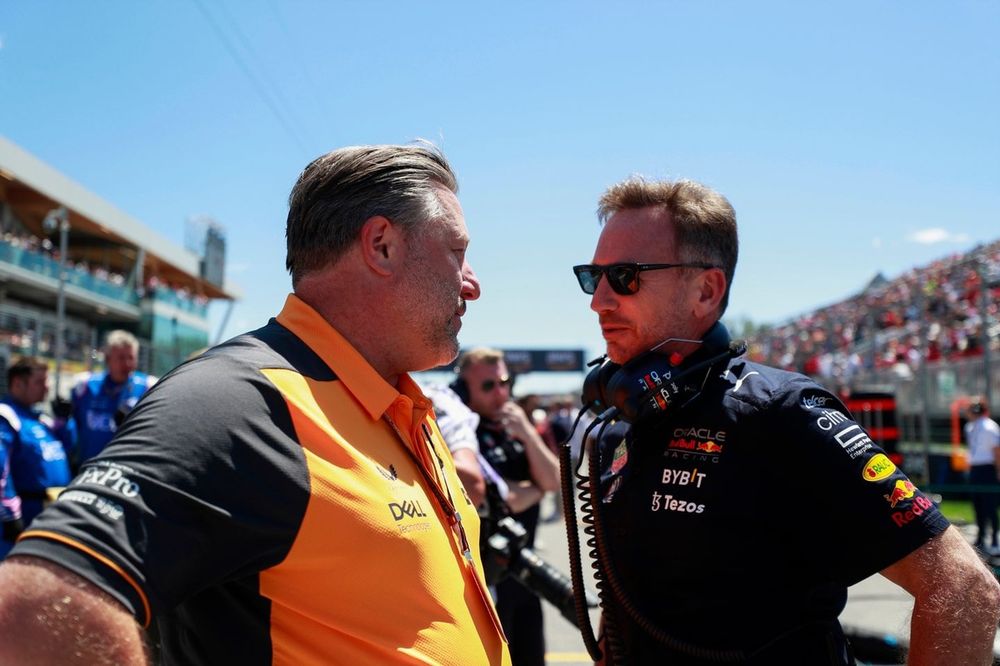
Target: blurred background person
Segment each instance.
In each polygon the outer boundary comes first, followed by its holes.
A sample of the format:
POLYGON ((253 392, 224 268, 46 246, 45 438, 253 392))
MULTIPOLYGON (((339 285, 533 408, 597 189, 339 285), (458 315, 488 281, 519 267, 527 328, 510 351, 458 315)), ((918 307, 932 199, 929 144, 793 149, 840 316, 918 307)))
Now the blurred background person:
POLYGON ((71 478, 67 451, 71 449, 72 427, 65 422, 57 423, 49 416, 34 407, 48 395, 48 365, 36 357, 21 357, 8 368, 8 395, 0 401, 0 440, 9 452, 10 478, 14 491, 20 497, 23 523, 25 527, 39 514, 52 493, 65 486, 71 478))
POLYGON ((76 458, 73 464, 78 465, 98 455, 113 437, 117 429, 115 413, 127 413, 144 393, 155 383, 156 378, 137 370, 139 343, 135 336, 125 330, 114 330, 107 335, 104 347, 105 371, 81 373, 72 392, 72 410, 77 432, 76 458))
MULTIPOLYGON (((459 376, 451 387, 481 419, 476 432, 481 455, 506 481, 512 492, 507 501, 514 519, 523 525, 528 534, 526 546, 534 549, 536 531, 539 520, 539 503, 546 492, 558 490, 559 481, 558 462, 523 409, 511 400, 512 379, 500 350, 477 347, 462 354, 458 363, 459 376)), ((514 578, 506 578, 497 584, 497 611, 509 641, 512 664, 516 666, 544 666, 545 645, 541 604, 538 598, 514 578)))
POLYGON ((965 426, 965 434, 969 449, 969 481, 973 488, 972 496, 977 528, 975 547, 981 551, 988 552, 993 555, 1000 554, 998 535, 1000 531, 1000 516, 997 511, 1000 506, 1000 445, 1000 426, 989 417, 988 406, 983 398, 975 398, 969 406, 969 421, 965 426), (989 526, 990 546, 986 547, 987 526, 989 526))

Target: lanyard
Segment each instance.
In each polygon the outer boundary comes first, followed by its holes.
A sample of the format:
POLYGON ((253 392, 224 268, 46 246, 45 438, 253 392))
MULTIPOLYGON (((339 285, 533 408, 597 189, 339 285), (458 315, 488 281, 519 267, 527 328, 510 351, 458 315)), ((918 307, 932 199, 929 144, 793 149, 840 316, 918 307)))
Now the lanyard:
POLYGON ((459 538, 464 557, 471 563, 472 555, 468 539, 462 521, 462 517, 455 507, 445 471, 444 460, 439 456, 426 423, 421 423, 421 429, 426 439, 426 444, 439 464, 441 480, 445 487, 446 496, 409 444, 396 425, 387 415, 383 415, 383 419, 388 423, 397 436, 432 490, 439 505, 445 513, 450 525, 459 538))

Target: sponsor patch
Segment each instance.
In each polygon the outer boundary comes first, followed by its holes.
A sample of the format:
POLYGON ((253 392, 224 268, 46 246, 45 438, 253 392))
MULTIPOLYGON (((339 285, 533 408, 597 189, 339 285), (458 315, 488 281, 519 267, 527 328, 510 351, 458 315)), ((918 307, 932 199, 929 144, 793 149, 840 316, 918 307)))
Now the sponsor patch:
POLYGON ((136 497, 140 492, 140 485, 132 480, 124 473, 133 471, 130 468, 112 463, 98 463, 85 469, 71 485, 96 485, 110 490, 128 498, 136 497))
POLYGON ((808 409, 823 407, 832 399, 828 396, 822 395, 803 395, 801 401, 802 406, 808 409))
POLYGON ((397 479, 397 472, 394 465, 390 464, 388 470, 383 467, 377 463, 374 463, 379 473, 389 481, 393 481, 397 479))
POLYGON ((696 468, 692 470, 679 470, 668 468, 664 468, 661 480, 664 485, 678 485, 682 486, 693 485, 697 488, 701 487, 702 482, 707 475, 696 468))
POLYGON ((896 480, 893 490, 888 494, 883 496, 889 503, 891 508, 895 508, 898 503, 914 496, 916 490, 914 485, 907 479, 896 480))
POLYGON ((933 506, 932 502, 923 496, 917 496, 914 500, 912 506, 909 510, 892 512, 891 516, 893 521, 897 527, 902 527, 921 515, 933 506))
POLYGON ((418 517, 426 517, 427 515, 419 500, 405 500, 402 502, 392 502, 388 504, 391 513, 395 521, 401 521, 405 517, 413 518, 418 517))
POLYGON ((866 464, 862 473, 864 480, 871 482, 876 482, 887 478, 893 474, 896 470, 896 466, 886 455, 879 453, 872 457, 866 464))
POLYGON ((720 459, 719 454, 711 454, 692 451, 686 451, 669 448, 662 453, 664 457, 676 460, 693 461, 697 464, 699 461, 704 462, 718 463, 720 459))
POLYGON ((852 459, 856 459, 865 453, 873 447, 874 443, 863 430, 860 425, 854 424, 845 428, 837 433, 834 438, 852 459))
POLYGON ((654 512, 667 511, 681 513, 702 514, 705 510, 705 505, 689 501, 676 499, 671 495, 662 494, 658 492, 654 491, 651 498, 650 510, 654 512))
POLYGON ((611 473, 616 474, 620 472, 622 468, 626 465, 628 457, 628 451, 624 438, 614 451, 613 460, 611 466, 611 473))

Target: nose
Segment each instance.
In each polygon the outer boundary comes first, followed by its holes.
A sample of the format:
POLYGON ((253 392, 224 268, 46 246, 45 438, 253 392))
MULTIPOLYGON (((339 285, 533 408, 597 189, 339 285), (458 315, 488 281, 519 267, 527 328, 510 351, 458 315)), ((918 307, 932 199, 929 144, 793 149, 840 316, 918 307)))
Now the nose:
POLYGON ((481 294, 481 289, 479 281, 468 261, 464 261, 462 268, 462 290, 461 295, 464 300, 468 301, 477 300, 481 294))
POLYGON ((618 295, 614 292, 605 276, 601 276, 591 300, 590 308, 598 314, 612 311, 616 309, 618 304, 618 295))

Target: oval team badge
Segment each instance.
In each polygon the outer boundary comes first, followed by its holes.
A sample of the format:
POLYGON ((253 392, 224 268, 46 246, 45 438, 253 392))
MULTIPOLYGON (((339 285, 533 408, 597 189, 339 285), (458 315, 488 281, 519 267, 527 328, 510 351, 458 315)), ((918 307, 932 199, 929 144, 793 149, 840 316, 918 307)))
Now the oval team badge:
POLYGON ((627 446, 625 440, 623 439, 614 452, 611 467, 611 474, 617 474, 625 466, 628 456, 627 446))
POLYGON ((896 466, 886 455, 879 453, 871 458, 866 464, 863 470, 862 475, 865 480, 871 482, 876 482, 887 478, 893 474, 896 470, 896 466))

